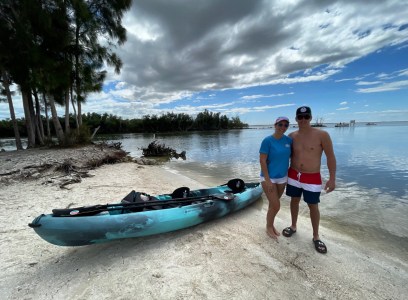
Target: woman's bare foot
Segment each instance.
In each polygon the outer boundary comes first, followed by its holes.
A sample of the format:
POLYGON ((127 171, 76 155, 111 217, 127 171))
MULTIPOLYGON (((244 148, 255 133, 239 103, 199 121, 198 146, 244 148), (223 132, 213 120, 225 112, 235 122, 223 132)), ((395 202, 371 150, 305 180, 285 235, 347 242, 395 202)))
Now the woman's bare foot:
POLYGON ((279 231, 278 232, 274 226, 273 229, 273 230, 276 236, 280 236, 281 235, 279 231))
POLYGON ((277 243, 278 241, 278 235, 275 234, 274 230, 271 231, 271 230, 267 228, 266 231, 266 232, 268 235, 270 237, 276 241, 277 243))

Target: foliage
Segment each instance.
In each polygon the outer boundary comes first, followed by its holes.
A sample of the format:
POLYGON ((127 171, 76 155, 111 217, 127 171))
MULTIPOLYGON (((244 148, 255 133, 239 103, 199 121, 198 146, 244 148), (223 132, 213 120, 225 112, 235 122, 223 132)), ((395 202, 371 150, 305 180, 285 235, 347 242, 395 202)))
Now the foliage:
POLYGON ((175 151, 175 150, 169 147, 166 147, 165 144, 161 144, 157 141, 155 140, 148 145, 147 148, 142 148, 143 155, 147 157, 166 156, 172 156, 172 155, 175 151))
MULTIPOLYGON (((69 144, 78 138, 70 134, 69 106, 70 102, 77 107, 79 120, 72 123, 78 128, 82 124, 81 115, 81 102, 85 101, 87 93, 101 91, 106 74, 106 70, 102 70, 105 65, 113 66, 116 73, 122 68, 122 63, 118 56, 113 52, 116 45, 122 45, 126 40, 126 30, 121 24, 124 14, 131 6, 131 0, 74 0, 70 1, 52 0, 1 0, 0 6, 0 75, 3 81, 7 80, 7 85, 14 83, 18 85, 23 97, 26 130, 24 135, 28 136, 28 147, 44 144, 45 135, 42 126, 40 100, 44 101, 44 109, 51 109, 54 130, 60 143, 69 144), (65 132, 63 130, 55 108, 56 104, 66 107, 65 132), (37 95, 44 95, 41 99, 37 95)), ((14 108, 10 108, 11 117, 14 121, 14 108)), ((15 126, 16 140, 18 135, 17 125, 15 126)), ((84 135, 77 137, 83 140, 84 135)), ((10 107, 14 106, 10 100, 10 107)))
MULTIPOLYGON (((192 131, 215 130, 240 129, 248 127, 248 124, 243 123, 238 117, 234 117, 230 120, 227 116, 216 113, 208 112, 206 109, 203 113, 199 113, 196 118, 183 113, 178 114, 172 113, 168 113, 160 116, 152 115, 145 116, 141 119, 131 119, 129 120, 110 114, 87 113, 82 115, 83 125, 77 129, 71 131, 66 142, 68 144, 78 143, 82 144, 90 141, 92 131, 99 126, 98 134, 131 133, 158 132, 179 132, 192 131)), ((0 138, 13 136, 13 126, 11 120, 0 120, 0 138)), ((24 118, 16 119, 22 136, 26 136, 25 122, 24 118)), ((75 127, 75 117, 70 114, 70 126, 75 127)), ((43 127, 47 121, 42 117, 43 127)), ((51 132, 55 136, 55 130, 51 132)), ((60 118, 60 123, 64 119, 60 118)))
POLYGON ((142 152, 143 152, 143 156, 148 157, 164 157, 168 159, 172 158, 173 157, 179 159, 177 158, 182 158, 184 161, 186 158, 186 151, 182 151, 179 155, 174 148, 166 147, 164 143, 162 144, 155 140, 148 145, 147 148, 141 148, 142 152))
POLYGON ((65 146, 90 144, 91 140, 91 134, 90 130, 88 126, 83 124, 76 130, 72 130, 69 134, 65 136, 65 146))

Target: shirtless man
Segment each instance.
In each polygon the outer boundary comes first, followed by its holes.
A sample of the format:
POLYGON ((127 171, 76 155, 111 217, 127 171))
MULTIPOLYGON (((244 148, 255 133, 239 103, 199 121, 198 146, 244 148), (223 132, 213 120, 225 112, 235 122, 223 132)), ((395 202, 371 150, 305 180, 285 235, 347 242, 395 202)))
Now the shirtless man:
POLYGON ((329 174, 329 179, 326 183, 324 190, 328 193, 335 189, 336 164, 336 160, 331 139, 327 132, 319 129, 313 128, 311 124, 312 115, 310 107, 303 106, 296 109, 296 120, 300 129, 288 135, 293 139, 291 162, 288 173, 288 183, 286 189, 286 195, 291 196, 291 201, 290 205, 291 211, 292 224, 283 230, 283 236, 290 237, 297 231, 297 222, 299 209, 299 205, 302 194, 304 201, 308 204, 313 231, 313 241, 316 250, 320 253, 327 253, 327 246, 320 240, 319 233, 319 228, 320 214, 318 205, 322 187, 322 182, 320 173, 322 152, 326 155, 329 174))

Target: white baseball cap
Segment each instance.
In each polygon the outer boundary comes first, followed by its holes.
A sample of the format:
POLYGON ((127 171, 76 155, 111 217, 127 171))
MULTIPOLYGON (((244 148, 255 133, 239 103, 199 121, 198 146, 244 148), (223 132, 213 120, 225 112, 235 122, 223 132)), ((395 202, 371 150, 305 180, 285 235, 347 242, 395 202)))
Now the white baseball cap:
POLYGON ((282 117, 278 117, 275 122, 275 125, 280 122, 282 121, 286 121, 286 122, 290 123, 288 118, 284 116, 280 116, 282 117))

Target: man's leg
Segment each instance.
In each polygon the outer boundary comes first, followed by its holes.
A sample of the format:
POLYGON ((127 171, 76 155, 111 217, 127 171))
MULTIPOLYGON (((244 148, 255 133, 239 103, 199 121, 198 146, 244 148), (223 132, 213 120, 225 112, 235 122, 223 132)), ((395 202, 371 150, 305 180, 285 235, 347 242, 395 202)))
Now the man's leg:
POLYGON ((290 227, 295 231, 297 230, 297 222, 299 210, 300 197, 291 197, 290 207, 291 211, 291 217, 292 223, 290 227))
POLYGON ((285 228, 282 232, 285 237, 290 237, 296 232, 297 228, 297 222, 299 210, 299 205, 303 190, 300 187, 292 185, 288 183, 286 187, 286 195, 291 197, 290 207, 291 211, 291 226, 285 228))
POLYGON ((313 230, 313 240, 319 240, 319 230, 320 214, 318 204, 308 204, 310 212, 310 216, 313 230))
POLYGON ((316 250, 320 253, 327 253, 327 248, 325 244, 320 240, 319 233, 319 228, 320 214, 318 206, 318 204, 308 204, 310 212, 310 216, 313 229, 313 242, 316 250))

